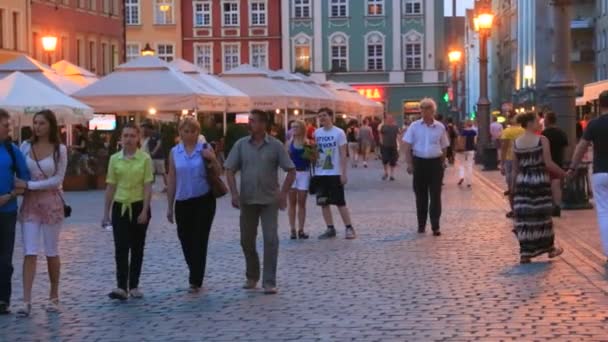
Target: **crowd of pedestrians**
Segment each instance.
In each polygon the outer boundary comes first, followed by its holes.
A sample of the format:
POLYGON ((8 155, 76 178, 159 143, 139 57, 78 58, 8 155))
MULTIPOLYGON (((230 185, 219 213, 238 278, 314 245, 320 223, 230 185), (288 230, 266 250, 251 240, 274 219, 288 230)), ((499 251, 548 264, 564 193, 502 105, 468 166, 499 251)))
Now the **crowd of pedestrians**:
MULTIPOLYGON (((140 286, 147 232, 151 217, 150 205, 155 175, 162 175, 167 195, 167 220, 176 226, 188 272, 189 293, 199 293, 204 284, 209 238, 216 212, 216 199, 229 191, 232 206, 240 212, 240 242, 245 261, 244 289, 253 290, 260 284, 266 294, 278 293, 277 270, 279 247, 279 211, 287 210, 291 239, 307 239, 306 226, 308 194, 314 195, 326 226, 319 239, 333 239, 338 235, 331 208, 336 206, 344 228, 344 238, 350 240, 358 238, 347 204, 345 187, 348 183, 349 157, 353 168, 358 166, 358 157, 367 168, 375 150, 384 167, 381 180, 394 181, 400 147, 405 153, 405 170, 413 176, 418 233, 425 234, 429 220, 433 236, 441 236, 442 192, 444 176, 449 164, 458 164, 458 186, 472 187, 478 130, 473 121, 466 121, 460 129, 449 119, 445 123, 437 115, 437 104, 427 97, 420 102, 421 118, 400 129, 390 115, 381 124, 375 120, 349 124, 345 131, 335 125, 334 111, 325 107, 317 113, 318 128, 301 121, 294 121, 285 144, 268 133, 270 119, 265 112, 252 110, 249 120, 249 135, 235 142, 223 165, 211 145, 201 138, 201 127, 196 119, 183 118, 178 125, 179 141, 165 157, 160 137, 148 120, 138 127, 130 123, 121 128, 121 150, 109 158, 102 225, 112 227, 116 270, 116 288, 109 293, 110 298, 122 301, 144 297, 140 286), (261 265, 256 243, 260 223, 263 240, 263 260, 261 265), (228 188, 221 192, 214 176, 224 172, 228 188), (287 174, 279 185, 279 168, 287 174)), ((71 209, 64 199, 61 187, 67 166, 67 148, 61 143, 57 120, 53 112, 47 110, 34 114, 33 136, 19 148, 8 140, 9 114, 0 109, 0 194, 0 242, 0 314, 9 312, 11 295, 12 259, 17 221, 21 224, 24 250, 23 279, 23 301, 15 312, 23 318, 31 314, 32 291, 41 239, 47 259, 50 287, 46 311, 59 312, 60 251, 59 247, 61 227, 71 209), (17 196, 24 196, 21 208, 17 208, 17 196)), ((564 251, 556 245, 552 217, 560 214, 562 181, 576 171, 583 154, 591 144, 594 149, 594 170, 593 181, 603 247, 608 255, 608 137, 603 133, 608 127, 608 115, 589 121, 568 169, 564 168, 567 135, 557 127, 555 113, 546 112, 542 121, 534 112, 510 117, 506 129, 494 119, 490 127, 492 144, 499 148, 501 170, 505 177, 514 232, 520 244, 520 263, 527 263, 543 253, 554 259, 564 251)), ((599 97, 602 113, 608 113, 608 91, 599 97)))

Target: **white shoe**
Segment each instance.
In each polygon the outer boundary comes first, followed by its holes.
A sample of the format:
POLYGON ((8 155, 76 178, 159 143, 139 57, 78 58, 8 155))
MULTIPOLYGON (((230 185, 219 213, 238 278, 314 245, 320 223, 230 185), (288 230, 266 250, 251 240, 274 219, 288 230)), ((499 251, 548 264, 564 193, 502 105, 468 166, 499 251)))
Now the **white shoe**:
POLYGON ((24 318, 26 318, 30 316, 31 312, 31 307, 32 307, 31 303, 25 302, 20 306, 19 306, 16 312, 17 317, 24 318))
POLYGON ((135 299, 140 299, 144 297, 144 296, 140 289, 138 288, 134 288, 129 291, 130 296, 135 299))

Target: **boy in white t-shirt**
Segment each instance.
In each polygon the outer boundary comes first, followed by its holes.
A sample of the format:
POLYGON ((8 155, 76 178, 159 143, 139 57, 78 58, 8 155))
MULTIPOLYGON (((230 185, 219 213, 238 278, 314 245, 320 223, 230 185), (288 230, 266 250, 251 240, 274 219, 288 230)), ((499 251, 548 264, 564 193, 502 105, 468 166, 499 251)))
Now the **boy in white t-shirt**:
POLYGON ((327 230, 323 234, 319 236, 319 239, 327 239, 337 237, 330 206, 335 204, 338 208, 346 229, 345 235, 346 239, 356 239, 356 233, 351 223, 350 214, 345 201, 344 186, 347 182, 347 178, 346 174, 347 168, 347 141, 346 136, 343 130, 333 125, 333 117, 334 113, 331 109, 323 108, 318 112, 318 117, 321 127, 315 131, 314 136, 315 141, 318 152, 318 156, 314 171, 315 178, 317 179, 314 189, 317 197, 317 204, 322 207, 323 216, 327 226, 327 230))

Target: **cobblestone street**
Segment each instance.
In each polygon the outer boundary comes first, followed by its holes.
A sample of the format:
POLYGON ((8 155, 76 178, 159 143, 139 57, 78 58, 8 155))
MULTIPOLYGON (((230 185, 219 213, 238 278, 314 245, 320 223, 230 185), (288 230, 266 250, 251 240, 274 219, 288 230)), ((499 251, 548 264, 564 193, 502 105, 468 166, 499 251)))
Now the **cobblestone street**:
MULTIPOLYGON (((558 237, 566 249, 562 257, 552 261, 542 257, 530 265, 519 266, 518 245, 511 231, 511 222, 504 217, 506 203, 494 181, 476 179, 472 190, 457 188, 453 169, 448 169, 444 190, 443 237, 416 234, 415 205, 410 179, 400 169, 397 182, 381 182, 378 165, 370 169, 357 169, 350 172, 347 196, 359 238, 353 241, 345 241, 341 222, 337 217, 338 239, 320 242, 316 237, 324 229, 320 211, 310 199, 307 229, 315 238, 305 241, 290 241, 286 213, 281 214, 281 243, 278 280, 279 295, 267 296, 260 291, 246 292, 240 288, 244 279, 244 261, 239 244, 238 212, 230 208, 228 197, 221 200, 212 233, 204 292, 199 295, 187 294, 187 271, 174 227, 166 223, 164 195, 156 194, 153 206, 153 218, 148 235, 142 282, 146 298, 125 303, 111 302, 106 295, 115 285, 112 234, 100 228, 102 192, 69 193, 66 200, 74 207, 74 217, 67 222, 61 241, 63 269, 61 289, 63 312, 58 315, 46 313, 43 309, 48 283, 45 260, 40 257, 32 318, 20 320, 13 315, 0 317, 0 341, 183 341, 187 340, 206 341, 342 341, 349 340, 372 341, 545 341, 606 341, 608 334, 608 285, 603 264, 585 255, 602 255, 599 250, 586 248, 563 228, 576 213, 567 213, 558 225, 558 237)), ((15 253, 14 304, 21 300, 21 242, 18 234, 15 253)), ((586 211, 585 234, 598 236, 593 211, 586 211)))

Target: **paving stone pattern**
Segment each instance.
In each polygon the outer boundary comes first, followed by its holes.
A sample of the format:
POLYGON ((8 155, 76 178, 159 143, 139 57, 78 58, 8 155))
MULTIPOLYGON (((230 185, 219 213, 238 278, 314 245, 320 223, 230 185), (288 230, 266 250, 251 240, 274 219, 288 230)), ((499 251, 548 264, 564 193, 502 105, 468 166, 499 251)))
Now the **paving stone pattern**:
MULTIPOLYGON (((238 212, 230 208, 228 199, 221 199, 212 232, 204 293, 197 295, 187 294, 187 273, 174 227, 165 222, 165 198, 160 194, 155 196, 142 277, 145 299, 118 303, 110 301, 105 295, 115 286, 112 234, 99 227, 102 199, 101 192, 69 193, 66 198, 74 208, 74 217, 67 222, 61 241, 63 268, 61 293, 63 312, 57 315, 42 311, 48 284, 45 261, 41 257, 35 287, 35 302, 31 319, 18 319, 13 315, 0 318, 0 341, 350 341, 598 341, 607 340, 608 297, 604 289, 591 282, 580 269, 577 259, 566 261, 570 254, 552 261, 542 257, 535 263, 523 266, 518 265, 518 246, 511 231, 511 223, 504 218, 504 200, 486 184, 476 181, 472 190, 457 189, 452 169, 448 170, 444 192, 443 237, 416 234, 415 209, 410 177, 400 173, 397 182, 382 182, 377 164, 368 169, 352 170, 346 192, 359 238, 353 241, 345 241, 343 227, 335 211, 339 236, 333 241, 289 241, 286 214, 281 215, 281 243, 278 280, 279 295, 267 296, 258 291, 245 291, 240 288, 244 280, 244 261, 239 245, 238 212)), ((307 229, 315 237, 324 230, 320 212, 310 200, 307 229)), ((22 250, 19 234, 15 255, 14 302, 20 300, 22 250)))

